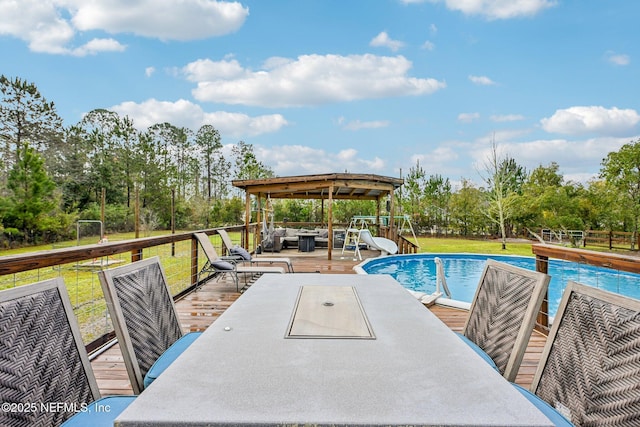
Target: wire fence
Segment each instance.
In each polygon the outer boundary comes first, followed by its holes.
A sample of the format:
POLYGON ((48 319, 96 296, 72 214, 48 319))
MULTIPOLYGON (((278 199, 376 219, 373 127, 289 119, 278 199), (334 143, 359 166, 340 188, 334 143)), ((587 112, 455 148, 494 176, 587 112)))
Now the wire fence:
MULTIPOLYGON (((197 273, 205 263, 205 255, 199 255, 197 245, 190 232, 172 235, 149 238, 143 238, 129 241, 82 245, 65 245, 52 250, 12 256, 0 256, 0 290, 24 285, 56 277, 63 277, 66 286, 80 326, 83 340, 89 349, 97 347, 112 333, 113 329, 98 276, 99 271, 127 264, 139 259, 158 256, 166 275, 171 294, 176 296, 197 285, 198 277, 197 273)), ((215 229, 203 230, 211 235, 211 240, 216 248, 223 254, 222 242, 215 229)), ((228 229, 236 231, 231 235, 240 242, 238 227, 228 229)))

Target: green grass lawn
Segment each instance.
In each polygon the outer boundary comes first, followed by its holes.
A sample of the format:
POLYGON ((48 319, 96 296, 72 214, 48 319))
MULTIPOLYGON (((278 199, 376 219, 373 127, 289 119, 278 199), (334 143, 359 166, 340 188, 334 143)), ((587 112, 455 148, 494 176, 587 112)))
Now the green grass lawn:
MULTIPOLYGON (((95 269, 79 268, 75 262, 69 264, 29 271, 12 275, 0 276, 0 289, 16 286, 52 277, 63 276, 82 329, 83 338, 87 343, 111 329, 102 292, 95 269)), ((420 253, 465 253, 532 256, 532 242, 522 241, 508 242, 506 250, 502 250, 500 240, 484 239, 468 239, 449 237, 419 237, 420 253)), ((156 255, 160 257, 170 285, 172 293, 177 293, 191 284, 190 270, 191 260, 191 242, 189 240, 182 242, 176 242, 175 256, 170 253, 171 245, 167 244, 145 249, 142 254, 144 258, 156 255)), ((0 255, 5 256, 76 246, 79 242, 73 241, 14 249, 1 250, 0 255)), ((134 233, 109 233, 109 242, 129 240, 135 238, 134 233)), ((124 253, 104 258, 118 261, 121 265, 130 262, 130 253, 124 253)), ((159 236, 169 234, 167 230, 158 230, 140 237, 159 236)), ((97 237, 86 237, 79 244, 84 245, 97 243, 97 237)), ((229 233, 235 243, 240 241, 240 233, 237 231, 229 233)), ((212 241, 216 247, 221 247, 219 236, 213 236, 212 241)))
POLYGON ((532 242, 508 242, 506 246, 506 250, 503 251, 500 240, 478 240, 454 238, 434 237, 419 237, 418 242, 420 246, 419 252, 424 253, 472 253, 502 255, 512 255, 533 256, 531 246, 532 242))
MULTIPOLYGON (((129 252, 96 259, 98 267, 86 266, 91 260, 70 263, 7 275, 0 276, 0 289, 9 288, 55 277, 63 277, 76 315, 81 326, 83 340, 87 343, 112 329, 106 314, 106 305, 97 275, 101 263, 112 266, 124 265, 130 261, 131 256, 129 252)), ((190 285, 191 242, 187 240, 175 243, 175 255, 171 256, 171 243, 143 249, 143 259, 157 255, 161 259, 172 293, 176 294, 190 285)), ((11 249, 0 251, 0 256, 7 256, 73 247, 78 246, 78 241, 73 241, 11 249)), ((114 242, 134 239, 134 233, 109 234, 109 241, 114 242)), ((98 244, 98 238, 94 236, 81 239, 80 245, 98 244)), ((144 237, 167 235, 168 231, 158 231, 144 237)))
MULTIPOLYGON (((57 276, 63 277, 80 323, 84 341, 89 342, 111 329, 111 325, 106 318, 106 306, 99 283, 96 269, 79 268, 77 262, 68 264, 15 274, 0 277, 0 289, 17 286, 57 276)), ((506 250, 502 251, 500 242, 491 240, 475 240, 452 238, 438 238, 424 237, 419 239, 420 252, 443 253, 452 253, 457 252, 532 256, 531 243, 509 243, 506 250)), ((176 242, 176 253, 173 257, 170 252, 171 244, 148 248, 143 251, 144 258, 156 255, 160 257, 170 285, 172 293, 177 293, 191 284, 190 271, 191 241, 176 242)), ((0 251, 0 255, 5 256, 76 246, 78 242, 74 241, 4 250, 0 251)), ((133 239, 135 233, 110 233, 109 242, 114 242, 133 239)), ((104 258, 112 261, 117 260, 121 265, 130 262, 129 252, 104 258)), ((84 245, 97 243, 97 237, 86 237, 79 244, 84 245)), ((230 232, 233 242, 240 242, 240 232, 230 232)), ((159 230, 150 234, 154 236, 166 235, 168 231, 159 230)), ((220 246, 219 236, 211 238, 216 246, 220 246)))

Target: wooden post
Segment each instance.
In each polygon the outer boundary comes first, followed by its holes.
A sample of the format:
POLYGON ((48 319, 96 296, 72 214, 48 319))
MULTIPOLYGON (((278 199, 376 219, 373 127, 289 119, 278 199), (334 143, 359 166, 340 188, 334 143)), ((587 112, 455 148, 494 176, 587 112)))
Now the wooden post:
MULTIPOLYGON (((140 224, 139 219, 140 215, 139 196, 139 190, 136 185, 135 194, 134 225, 135 234, 135 238, 139 238, 139 234, 140 224)), ((142 259, 142 249, 132 251, 131 258, 131 262, 135 262, 142 259)))
POLYGON ((613 231, 609 231, 609 250, 611 250, 613 246, 613 231))
POLYGON ((104 237, 104 233, 105 215, 106 195, 106 191, 104 187, 101 190, 101 219, 102 225, 100 239, 101 241, 104 237))
POLYGON ((246 190, 245 203, 245 224, 243 240, 248 247, 250 231, 251 209, 251 197, 250 193, 246 190))
POLYGON ((198 270, 199 272, 198 263, 198 242, 196 238, 192 236, 191 241, 191 284, 194 285, 198 283, 198 270))
MULTIPOLYGON (((549 295, 547 290, 537 317, 536 323, 543 328, 542 332, 548 332, 549 322, 549 307, 548 303, 549 295)), ((546 256, 536 255, 536 271, 546 274, 548 274, 548 270, 549 258, 546 256)), ((537 329, 541 329, 538 326, 537 329)))
POLYGON ((137 185, 136 184, 135 190, 135 194, 134 215, 134 232, 135 238, 139 238, 140 221, 139 220, 140 215, 139 196, 139 190, 137 185))
POLYGON ((389 218, 390 216, 389 223, 389 230, 390 234, 388 238, 392 240, 396 241, 395 218, 395 204, 394 191, 393 186, 389 192, 390 200, 389 218))
POLYGON ((333 221, 332 217, 333 213, 333 197, 334 187, 333 183, 329 185, 328 204, 328 260, 332 260, 333 234, 333 221))
MULTIPOLYGON (((171 191, 171 221, 170 219, 171 234, 175 234, 175 188, 172 188, 171 191)), ((171 242, 171 256, 174 257, 176 253, 175 248, 175 242, 171 242)))
POLYGON ((377 230, 376 235, 381 237, 385 237, 387 236, 382 236, 382 232, 383 228, 381 222, 381 197, 383 196, 379 196, 376 200, 376 224, 377 230))
MULTIPOLYGON (((254 236, 253 247, 257 249, 257 245, 262 243, 263 238, 262 233, 262 193, 257 193, 256 197, 257 201, 256 224, 257 224, 254 232, 254 236)), ((265 248, 261 248, 263 253, 265 248)), ((266 216, 265 219, 266 221, 266 216)), ((248 245, 247 248, 248 250, 248 245)))

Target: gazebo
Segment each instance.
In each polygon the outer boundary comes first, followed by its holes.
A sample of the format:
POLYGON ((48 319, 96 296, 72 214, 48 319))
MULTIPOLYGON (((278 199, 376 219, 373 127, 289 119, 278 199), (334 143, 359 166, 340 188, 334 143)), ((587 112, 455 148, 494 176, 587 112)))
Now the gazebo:
POLYGON ((377 223, 380 224, 381 201, 389 199, 389 237, 396 236, 394 221, 394 192, 404 183, 404 179, 368 174, 332 173, 330 174, 308 175, 232 181, 232 185, 245 191, 245 241, 248 241, 251 217, 251 196, 255 196, 258 202, 257 223, 261 222, 261 202, 262 198, 284 199, 319 199, 328 203, 327 209, 328 235, 329 239, 328 248, 328 259, 331 261, 333 242, 332 200, 371 200, 377 202, 377 223))

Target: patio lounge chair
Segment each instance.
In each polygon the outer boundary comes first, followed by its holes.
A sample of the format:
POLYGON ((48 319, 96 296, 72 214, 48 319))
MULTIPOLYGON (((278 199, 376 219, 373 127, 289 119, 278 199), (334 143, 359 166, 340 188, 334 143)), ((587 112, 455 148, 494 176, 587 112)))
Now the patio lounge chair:
POLYGON ((636 426, 640 425, 640 314, 640 300, 608 292, 570 281, 564 292, 533 381, 530 390, 514 385, 552 420, 557 418, 556 425, 595 426, 636 426), (563 424, 560 414, 570 421, 563 424))
POLYGON ((238 264, 234 258, 224 257, 220 257, 211 242, 207 234, 200 232, 194 234, 206 256, 207 260, 201 271, 199 272, 199 276, 205 273, 215 276, 221 276, 229 273, 233 276, 236 286, 236 290, 240 292, 238 274, 245 274, 245 287, 246 285, 246 274, 253 275, 267 273, 286 273, 282 267, 243 266, 238 264))
POLYGON ((62 278, 53 279, 0 291, 0 393, 3 409, 0 413, 0 425, 5 426, 113 426, 114 419, 134 400, 136 396, 116 396, 100 398, 100 392, 83 343, 77 321, 62 278))
POLYGON ((158 257, 153 257, 148 259, 98 272, 100 281, 123 356, 125 364, 134 393, 139 394, 155 380, 182 352, 198 338, 200 331, 183 334, 166 278, 158 257))
POLYGON ((252 265, 260 263, 267 263, 271 264, 278 263, 283 263, 287 265, 288 272, 293 273, 293 267, 290 258, 284 257, 258 257, 254 258, 247 250, 240 246, 234 245, 228 233, 223 229, 219 229, 218 232, 229 255, 231 257, 242 263, 248 263, 252 265))
POLYGON ((539 272, 525 269, 488 259, 474 297, 464 329, 461 336, 473 349, 492 365, 508 380, 513 382, 517 374, 550 280, 550 276, 539 272))

